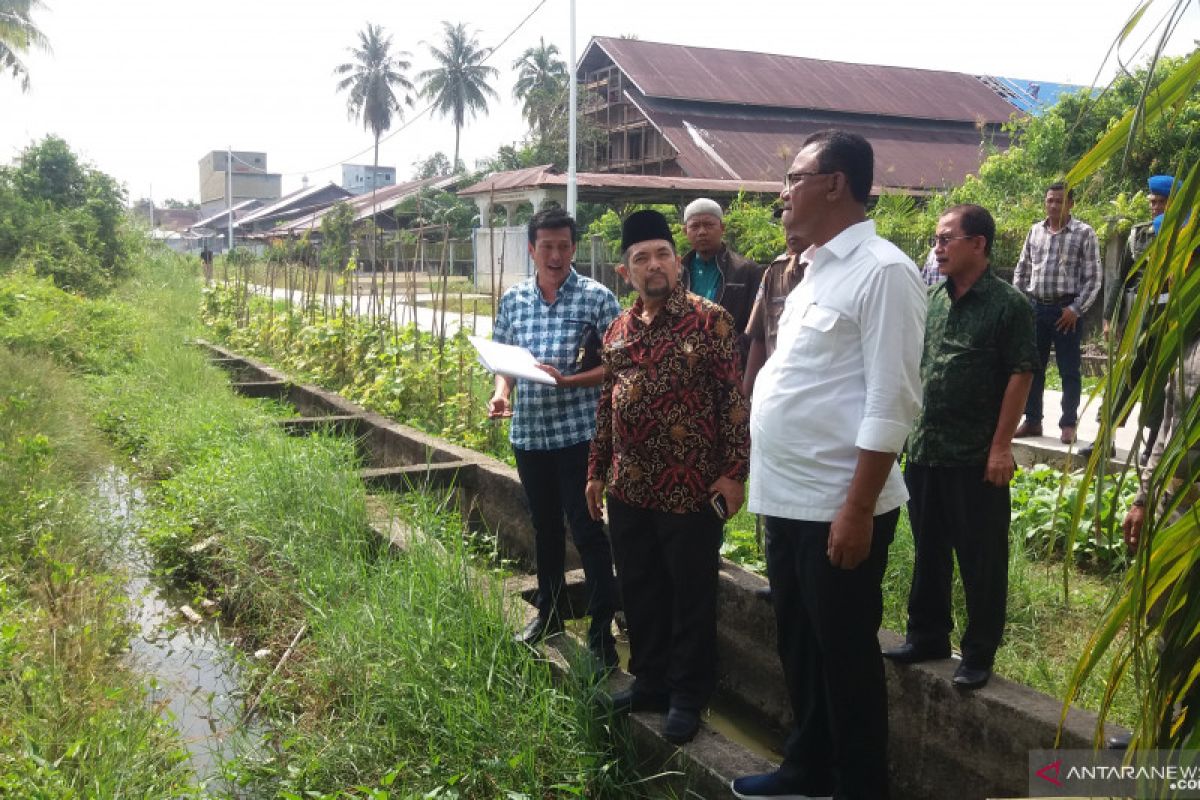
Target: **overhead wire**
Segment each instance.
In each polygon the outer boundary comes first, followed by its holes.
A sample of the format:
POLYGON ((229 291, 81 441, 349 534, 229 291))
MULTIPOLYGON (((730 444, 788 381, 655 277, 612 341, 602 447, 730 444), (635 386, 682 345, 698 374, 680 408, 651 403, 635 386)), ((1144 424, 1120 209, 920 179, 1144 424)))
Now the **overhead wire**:
MULTIPOLYGON (((354 154, 318 168, 277 173, 269 172, 264 168, 249 164, 234 154, 233 160, 247 167, 248 171, 260 174, 277 174, 283 176, 305 175, 330 169, 358 158, 373 150, 376 145, 374 144, 354 154)), ((539 10, 546 4, 549 0, 538 0, 532 9, 522 18, 520 22, 503 37, 497 45, 488 49, 487 54, 480 63, 485 64, 514 36, 518 33, 539 10)), ((389 141, 417 121, 421 119, 433 109, 437 102, 431 102, 415 114, 409 117, 403 124, 380 139, 379 144, 389 141)))

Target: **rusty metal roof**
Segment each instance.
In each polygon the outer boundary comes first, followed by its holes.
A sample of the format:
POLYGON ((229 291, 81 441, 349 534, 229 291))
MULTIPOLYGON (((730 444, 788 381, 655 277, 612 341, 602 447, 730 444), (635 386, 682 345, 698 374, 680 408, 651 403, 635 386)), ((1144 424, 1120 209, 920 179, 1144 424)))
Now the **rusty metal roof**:
POLYGON ((594 36, 580 61, 579 77, 603 63, 600 50, 619 67, 642 94, 652 97, 765 107, 805 109, 917 119, 996 123, 1006 122, 1016 110, 974 76, 955 72, 829 61, 808 58, 594 36))
MULTIPOLYGON (((735 195, 740 191, 762 194, 778 194, 782 187, 781 180, 735 180, 704 178, 581 172, 577 174, 577 186, 581 199, 621 198, 633 203, 649 196, 662 196, 677 193, 735 195)), ((456 192, 458 196, 469 197, 520 190, 546 188, 565 188, 568 177, 548 164, 524 169, 490 174, 480 181, 456 192)))
MULTIPOLYGON (((642 105, 642 111, 678 153, 676 160, 680 168, 689 175, 721 175, 731 179, 780 182, 806 136, 831 124, 805 117, 801 114, 746 115, 660 110, 648 102, 642 105)), ((970 173, 978 169, 982 157, 980 132, 965 125, 956 130, 901 125, 893 121, 838 122, 836 127, 863 135, 872 145, 875 156, 874 184, 882 190, 909 189, 937 189, 959 184, 970 173)))

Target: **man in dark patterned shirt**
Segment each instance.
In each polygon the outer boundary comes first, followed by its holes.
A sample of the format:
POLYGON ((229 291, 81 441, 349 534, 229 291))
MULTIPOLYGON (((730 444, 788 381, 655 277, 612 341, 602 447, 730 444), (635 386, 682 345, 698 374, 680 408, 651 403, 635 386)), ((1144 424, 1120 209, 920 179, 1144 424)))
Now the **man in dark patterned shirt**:
POLYGON ((670 742, 683 743, 693 739, 716 684, 716 603, 723 522, 742 506, 749 454, 748 410, 741 392, 733 320, 725 309, 684 289, 680 282, 680 265, 668 224, 660 213, 648 210, 633 213, 622 226, 623 261, 617 272, 638 291, 639 299, 616 319, 605 335, 603 356, 606 372, 597 413, 597 431, 591 447, 586 494, 591 515, 599 520, 606 489, 610 531, 631 646, 629 669, 635 678, 632 690, 613 696, 613 707, 620 711, 669 711, 663 733, 670 742))
POLYGON ((1010 445, 1037 366, 1033 316, 1027 299, 988 269, 996 225, 988 211, 973 204, 950 207, 939 219, 933 243, 939 267, 946 280, 930 288, 922 362, 923 405, 909 437, 905 480, 910 496, 908 507, 915 547, 914 576, 909 598, 907 637, 904 645, 884 652, 885 657, 905 664, 950 657, 952 559, 957 556, 967 602, 968 623, 962 637, 962 660, 955 673, 954 685, 969 690, 986 684, 1005 626, 1010 508, 1009 483, 1016 468, 1010 445))

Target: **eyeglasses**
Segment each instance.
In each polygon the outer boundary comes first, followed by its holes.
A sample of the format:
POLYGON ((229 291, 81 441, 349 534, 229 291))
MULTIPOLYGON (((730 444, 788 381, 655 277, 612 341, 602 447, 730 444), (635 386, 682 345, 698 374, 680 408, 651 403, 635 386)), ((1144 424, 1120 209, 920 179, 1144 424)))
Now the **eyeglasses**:
POLYGON ((828 172, 812 171, 798 171, 800 172, 788 173, 785 176, 785 187, 788 192, 792 191, 796 185, 800 184, 805 178, 809 177, 832 174, 828 172))
POLYGON ((935 248, 939 246, 947 246, 953 240, 976 238, 977 235, 961 235, 957 236, 941 235, 933 235, 928 240, 928 244, 931 248, 935 248))

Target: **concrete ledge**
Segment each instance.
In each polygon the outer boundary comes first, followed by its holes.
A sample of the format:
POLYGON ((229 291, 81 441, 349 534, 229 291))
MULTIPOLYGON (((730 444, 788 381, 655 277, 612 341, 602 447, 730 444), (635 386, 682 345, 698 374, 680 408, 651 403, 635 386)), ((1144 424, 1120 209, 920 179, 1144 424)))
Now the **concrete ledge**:
POLYGON ((359 437, 359 417, 350 415, 335 415, 329 416, 287 418, 278 420, 278 424, 290 435, 298 436, 307 435, 317 431, 327 430, 339 435, 359 437))
POLYGON ((474 468, 473 464, 463 461, 436 464, 416 465, 401 467, 369 468, 360 470, 360 477, 368 487, 399 492, 411 491, 415 489, 433 488, 442 489, 454 486, 465 472, 474 468))
POLYGON ((273 380, 265 380, 263 381, 253 381, 235 382, 231 384, 233 390, 244 397, 256 399, 271 399, 281 401, 288 401, 291 385, 285 381, 273 380))

